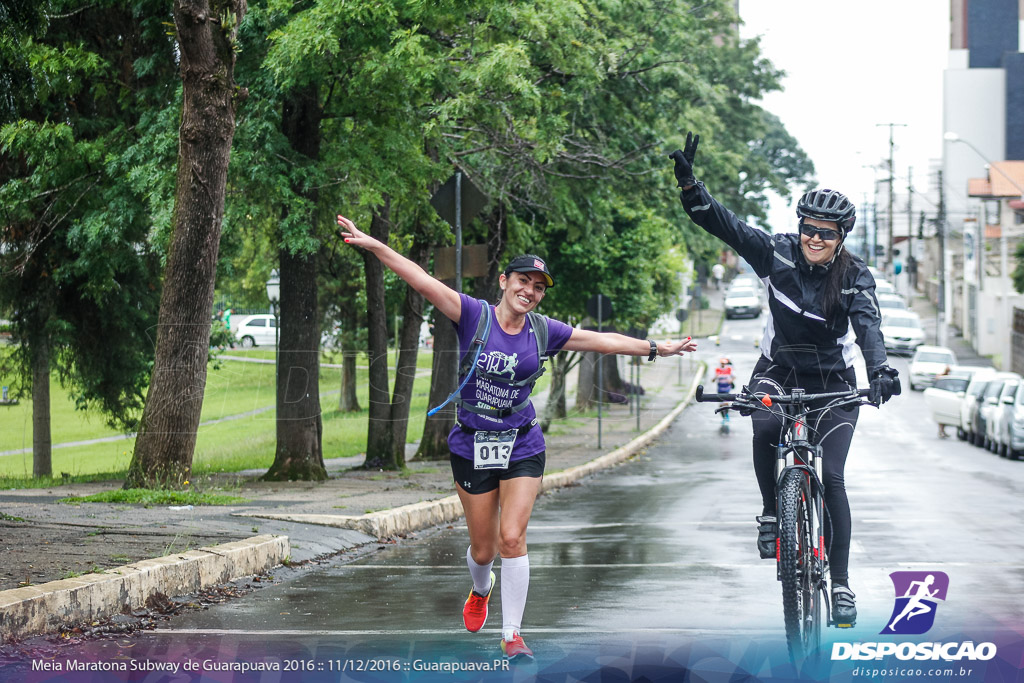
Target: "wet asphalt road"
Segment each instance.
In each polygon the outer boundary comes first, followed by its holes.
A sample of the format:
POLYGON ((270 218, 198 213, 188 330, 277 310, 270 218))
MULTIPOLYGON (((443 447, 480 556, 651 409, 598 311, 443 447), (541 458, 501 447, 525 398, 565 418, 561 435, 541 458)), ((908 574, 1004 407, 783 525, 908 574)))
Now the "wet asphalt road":
MULTIPOLYGON (((532 583, 522 631, 538 660, 505 676, 565 680, 599 668, 620 668, 628 677, 638 662, 658 670, 779 672, 785 658, 780 592, 773 563, 756 558, 754 518, 760 503, 750 464, 750 422, 734 414, 729 434, 724 434, 710 404, 689 406, 667 433, 642 456, 573 487, 547 494, 538 501, 528 532, 532 583)), ((894 590, 888 573, 899 570, 938 570, 950 575, 949 595, 928 638, 1011 628, 1024 623, 1023 462, 1009 461, 954 439, 939 441, 920 392, 909 392, 880 411, 864 407, 846 470, 854 522, 850 583, 858 595, 859 623, 855 629, 825 634, 827 640, 875 640, 893 610, 894 590)), ((397 680, 419 676, 411 662, 488 662, 500 656, 500 572, 489 621, 481 633, 469 634, 461 625, 461 606, 470 585, 464 561, 468 539, 463 525, 422 534, 348 564, 333 564, 290 574, 290 579, 227 603, 180 617, 127 643, 111 641, 82 645, 81 657, 96 659, 119 657, 228 661, 272 659, 313 663, 301 679, 397 680), (342 674, 334 670, 380 659, 385 671, 342 674)), ((727 321, 720 345, 699 352, 709 364, 728 354, 744 381, 759 354, 752 341, 760 336, 762 321, 727 321)), ((482 674, 433 673, 443 679, 478 679, 482 674)), ((896 358, 892 364, 905 374, 907 360, 896 358)))

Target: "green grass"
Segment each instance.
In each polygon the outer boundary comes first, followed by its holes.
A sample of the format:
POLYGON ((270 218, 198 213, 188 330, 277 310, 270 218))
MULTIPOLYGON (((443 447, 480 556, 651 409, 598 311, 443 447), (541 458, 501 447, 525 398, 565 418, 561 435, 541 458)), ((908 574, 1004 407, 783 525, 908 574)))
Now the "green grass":
MULTIPOLYGON (((125 476, 134 447, 134 438, 127 438, 107 426, 100 415, 76 410, 67 394, 54 379, 51 383, 51 428, 53 444, 110 437, 121 437, 114 441, 53 449, 52 456, 53 477, 32 478, 32 452, 0 455, 0 488, 48 488, 64 484, 121 479, 125 476)), ((266 469, 273 463, 276 441, 275 412, 272 408, 236 419, 199 426, 192 468, 193 479, 214 473, 266 469)), ((220 369, 209 370, 201 420, 209 422, 270 407, 274 404, 274 366, 220 359, 220 369)), ((364 410, 357 413, 341 413, 338 409, 341 369, 322 367, 319 381, 323 426, 323 452, 325 458, 354 456, 365 452, 368 414, 368 370, 364 367, 357 370, 357 397, 364 410)), ((29 399, 17 406, 0 409, 0 451, 31 448, 31 403, 29 399)), ((407 441, 414 442, 422 437, 430 379, 427 373, 414 382, 407 441)), ((273 358, 273 350, 229 350, 224 354, 273 358)), ((418 368, 429 371, 432 359, 431 352, 420 349, 418 368)), ((551 375, 549 371, 539 380, 535 392, 548 388, 551 375)), ((356 365, 365 365, 365 358, 356 365)))
POLYGON ((250 501, 242 497, 189 490, 181 491, 140 489, 119 489, 85 496, 76 496, 60 499, 57 503, 76 504, 92 502, 137 504, 147 507, 157 505, 229 505, 245 503, 250 501))
MULTIPOLYGON (((266 468, 272 464, 276 442, 275 410, 271 409, 237 419, 199 426, 192 474, 266 468)), ((222 369, 209 371, 201 420, 207 422, 272 406, 274 402, 274 366, 222 360, 222 369)), ((349 456, 365 452, 367 412, 342 413, 336 408, 341 381, 339 368, 322 368, 320 376, 320 395, 323 424, 323 451, 326 458, 349 456)), ((68 473, 67 481, 84 481, 83 477, 102 474, 98 479, 124 477, 134 446, 134 437, 116 441, 53 449, 52 468, 55 473, 68 473)), ((118 432, 107 427, 98 416, 78 411, 55 381, 52 385, 51 420, 54 443, 119 436, 118 432)), ((31 400, 0 414, 0 451, 31 447, 31 400)), ((9 488, 20 485, 10 480, 29 480, 32 472, 32 453, 0 456, 0 487, 9 488)), ((408 439, 414 441, 421 438, 430 378, 425 376, 417 379, 414 385, 408 439)), ((364 409, 368 404, 368 370, 357 370, 357 396, 364 409)), ((31 480, 33 486, 54 486, 65 482, 65 478, 57 477, 31 480)))

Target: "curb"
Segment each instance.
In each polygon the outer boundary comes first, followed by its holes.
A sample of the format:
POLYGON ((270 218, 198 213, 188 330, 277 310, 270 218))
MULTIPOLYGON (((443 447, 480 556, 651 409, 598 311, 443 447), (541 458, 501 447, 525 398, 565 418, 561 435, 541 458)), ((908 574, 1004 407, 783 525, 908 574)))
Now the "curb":
MULTIPOLYGON (((374 537, 378 540, 453 521, 463 517, 464 512, 457 494, 443 498, 421 502, 359 516, 300 514, 280 514, 256 512, 235 513, 241 517, 250 517, 319 525, 356 530, 374 537)), ((706 373, 707 365, 701 360, 685 397, 658 424, 620 448, 581 465, 543 476, 542 492, 571 484, 584 477, 613 466, 633 456, 665 431, 672 422, 692 400, 697 386, 706 373)))
POLYGON ((287 536, 262 535, 243 540, 138 562, 98 573, 0 592, 0 642, 56 631, 66 626, 125 613, 145 606, 148 600, 155 595, 176 596, 190 593, 243 577, 262 573, 281 564, 289 556, 290 546, 287 536))

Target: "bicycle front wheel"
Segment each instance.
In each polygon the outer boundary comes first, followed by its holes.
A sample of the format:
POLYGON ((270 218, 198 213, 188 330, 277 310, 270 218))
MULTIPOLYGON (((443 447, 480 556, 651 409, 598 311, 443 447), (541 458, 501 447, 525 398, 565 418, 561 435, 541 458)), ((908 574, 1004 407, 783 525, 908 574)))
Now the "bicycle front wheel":
POLYGON ((817 565, 814 550, 810 484, 807 473, 799 470, 791 470, 784 475, 779 491, 779 572, 782 585, 785 628, 790 656, 795 661, 815 652, 820 644, 821 612, 820 595, 818 591, 817 565))

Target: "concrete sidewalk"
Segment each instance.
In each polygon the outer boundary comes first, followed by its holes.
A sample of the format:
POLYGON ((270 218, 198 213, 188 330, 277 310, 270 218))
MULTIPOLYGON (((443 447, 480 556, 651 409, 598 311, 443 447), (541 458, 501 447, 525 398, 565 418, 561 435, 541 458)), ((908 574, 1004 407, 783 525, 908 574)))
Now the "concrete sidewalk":
MULTIPOLYGON (((327 460, 330 477, 326 482, 262 482, 257 479, 264 471, 224 475, 202 485, 207 490, 221 485, 247 502, 228 506, 140 506, 96 503, 68 504, 59 500, 119 488, 120 481, 0 492, 0 546, 5 560, 0 568, 0 643, 126 614, 156 600, 193 593, 238 578, 266 572, 275 566, 313 561, 461 518, 463 510, 454 492, 449 462, 408 462, 408 473, 351 470, 364 462, 361 456, 327 460)), ((692 355, 641 364, 640 384, 645 388, 639 418, 625 405, 605 405, 599 444, 597 418, 570 418, 553 425, 547 436, 547 464, 543 490, 567 485, 630 458, 658 436, 690 401, 705 369, 692 355)))

